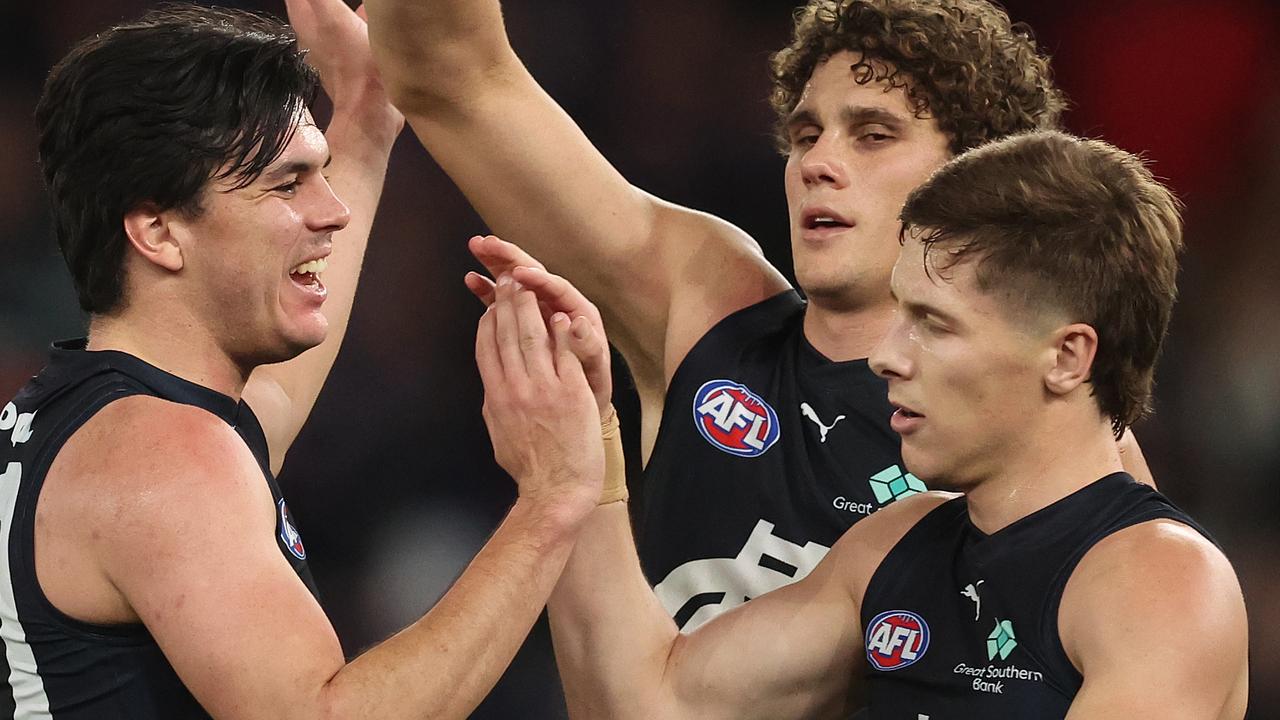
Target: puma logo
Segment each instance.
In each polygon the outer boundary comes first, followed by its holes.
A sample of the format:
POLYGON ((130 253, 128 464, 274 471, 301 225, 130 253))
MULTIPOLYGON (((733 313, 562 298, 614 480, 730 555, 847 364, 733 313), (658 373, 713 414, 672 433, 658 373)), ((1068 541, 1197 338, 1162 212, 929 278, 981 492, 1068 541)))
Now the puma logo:
POLYGON ((961 595, 974 601, 976 605, 975 616, 975 622, 980 618, 980 604, 981 602, 977 587, 985 582, 985 580, 980 580, 975 584, 968 584, 961 593, 961 595))
POLYGON ((831 425, 825 425, 820 419, 812 407, 806 402, 800 403, 800 409, 803 415, 815 423, 820 430, 820 442, 825 443, 828 433, 835 425, 846 417, 844 414, 840 415, 835 418, 831 425))

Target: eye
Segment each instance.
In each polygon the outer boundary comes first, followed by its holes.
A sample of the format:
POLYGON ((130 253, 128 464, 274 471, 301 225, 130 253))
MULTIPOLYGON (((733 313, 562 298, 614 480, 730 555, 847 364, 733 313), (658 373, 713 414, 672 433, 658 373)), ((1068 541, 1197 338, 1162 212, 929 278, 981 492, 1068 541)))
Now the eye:
POLYGON ((868 131, 863 133, 859 136, 859 140, 871 144, 883 144, 895 138, 886 132, 874 131, 868 131))
POLYGON ((935 335, 942 335, 951 334, 951 329, 944 323, 932 316, 924 316, 922 324, 929 333, 935 335))
POLYGON ((806 149, 815 144, 821 133, 816 129, 811 127, 807 127, 797 130, 791 137, 791 145, 793 149, 806 149))
POLYGON ((301 183, 300 179, 296 179, 272 188, 272 192, 279 192, 291 196, 295 194, 301 183))

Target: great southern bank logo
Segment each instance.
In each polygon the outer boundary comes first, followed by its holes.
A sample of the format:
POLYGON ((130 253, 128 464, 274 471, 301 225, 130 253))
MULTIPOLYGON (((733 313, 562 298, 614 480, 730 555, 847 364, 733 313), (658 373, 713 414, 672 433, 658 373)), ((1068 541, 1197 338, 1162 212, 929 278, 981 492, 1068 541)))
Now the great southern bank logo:
POLYGON ((705 439, 724 452, 743 457, 756 457, 767 451, 780 438, 780 428, 776 412, 760 397, 741 384, 730 380, 716 379, 703 384, 695 395, 693 406, 695 424, 705 439))
POLYGON ((868 625, 866 633, 866 648, 868 660, 874 668, 883 671, 899 670, 913 664, 923 657, 928 648, 930 635, 928 625, 920 615, 909 611, 892 610, 877 614, 868 625))

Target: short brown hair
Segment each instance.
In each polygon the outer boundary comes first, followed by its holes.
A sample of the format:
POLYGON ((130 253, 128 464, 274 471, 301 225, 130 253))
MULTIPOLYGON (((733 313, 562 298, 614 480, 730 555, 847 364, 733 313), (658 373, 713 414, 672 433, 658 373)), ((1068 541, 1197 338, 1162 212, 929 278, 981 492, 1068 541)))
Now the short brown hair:
POLYGON ((974 259, 979 289, 1009 294, 1012 304, 1036 311, 1044 308, 1067 312, 1073 322, 1084 322, 1098 331, 1099 345, 1088 380, 1102 411, 1110 417, 1117 436, 1149 411, 1155 365, 1164 340, 1176 294, 1177 257, 1182 248, 1180 202, 1152 174, 1141 159, 1104 142, 1078 138, 1058 132, 1042 131, 1013 136, 968 152, 952 160, 908 197, 901 215, 903 231, 921 239, 925 247, 926 267, 944 270, 967 258, 974 259))
POLYGON ((790 44, 773 55, 771 104, 778 116, 777 139, 784 152, 790 147, 784 128, 817 64, 845 49, 861 54, 851 69, 860 84, 887 81, 891 88, 903 87, 915 116, 932 115, 949 138, 953 155, 1009 134, 1039 129, 1056 129, 1067 101, 1052 81, 1048 58, 1039 53, 1028 25, 1011 22, 1005 11, 985 0, 812 0, 795 12, 794 36, 790 44))
POLYGON ((122 218, 146 202, 198 216, 204 191, 211 180, 233 180, 235 188, 249 185, 282 153, 297 127, 300 110, 310 104, 318 89, 318 75, 306 62, 292 29, 274 18, 244 11, 176 3, 154 9, 137 20, 122 23, 78 43, 51 71, 36 109, 40 161, 49 195, 56 237, 85 312, 107 315, 124 308, 126 240, 122 218))

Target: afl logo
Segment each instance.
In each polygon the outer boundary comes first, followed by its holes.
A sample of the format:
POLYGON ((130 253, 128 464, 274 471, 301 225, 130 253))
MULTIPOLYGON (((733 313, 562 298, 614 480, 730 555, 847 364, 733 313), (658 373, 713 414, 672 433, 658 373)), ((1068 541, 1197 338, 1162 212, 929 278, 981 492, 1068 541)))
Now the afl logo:
POLYGON ((874 668, 883 671, 892 671, 901 669, 917 662, 927 651, 930 635, 927 623, 920 615, 907 611, 894 610, 880 613, 868 624, 866 635, 866 647, 868 660, 874 668))
POLYGON ((279 536, 290 553, 299 559, 305 560, 306 554, 300 535, 293 522, 292 517, 283 498, 278 503, 278 511, 280 527, 279 536))
POLYGON ((695 424, 705 439, 724 452, 743 457, 756 457, 767 451, 780 438, 780 428, 776 412, 760 397, 741 384, 730 380, 718 379, 704 383, 695 395, 693 404, 695 424))

